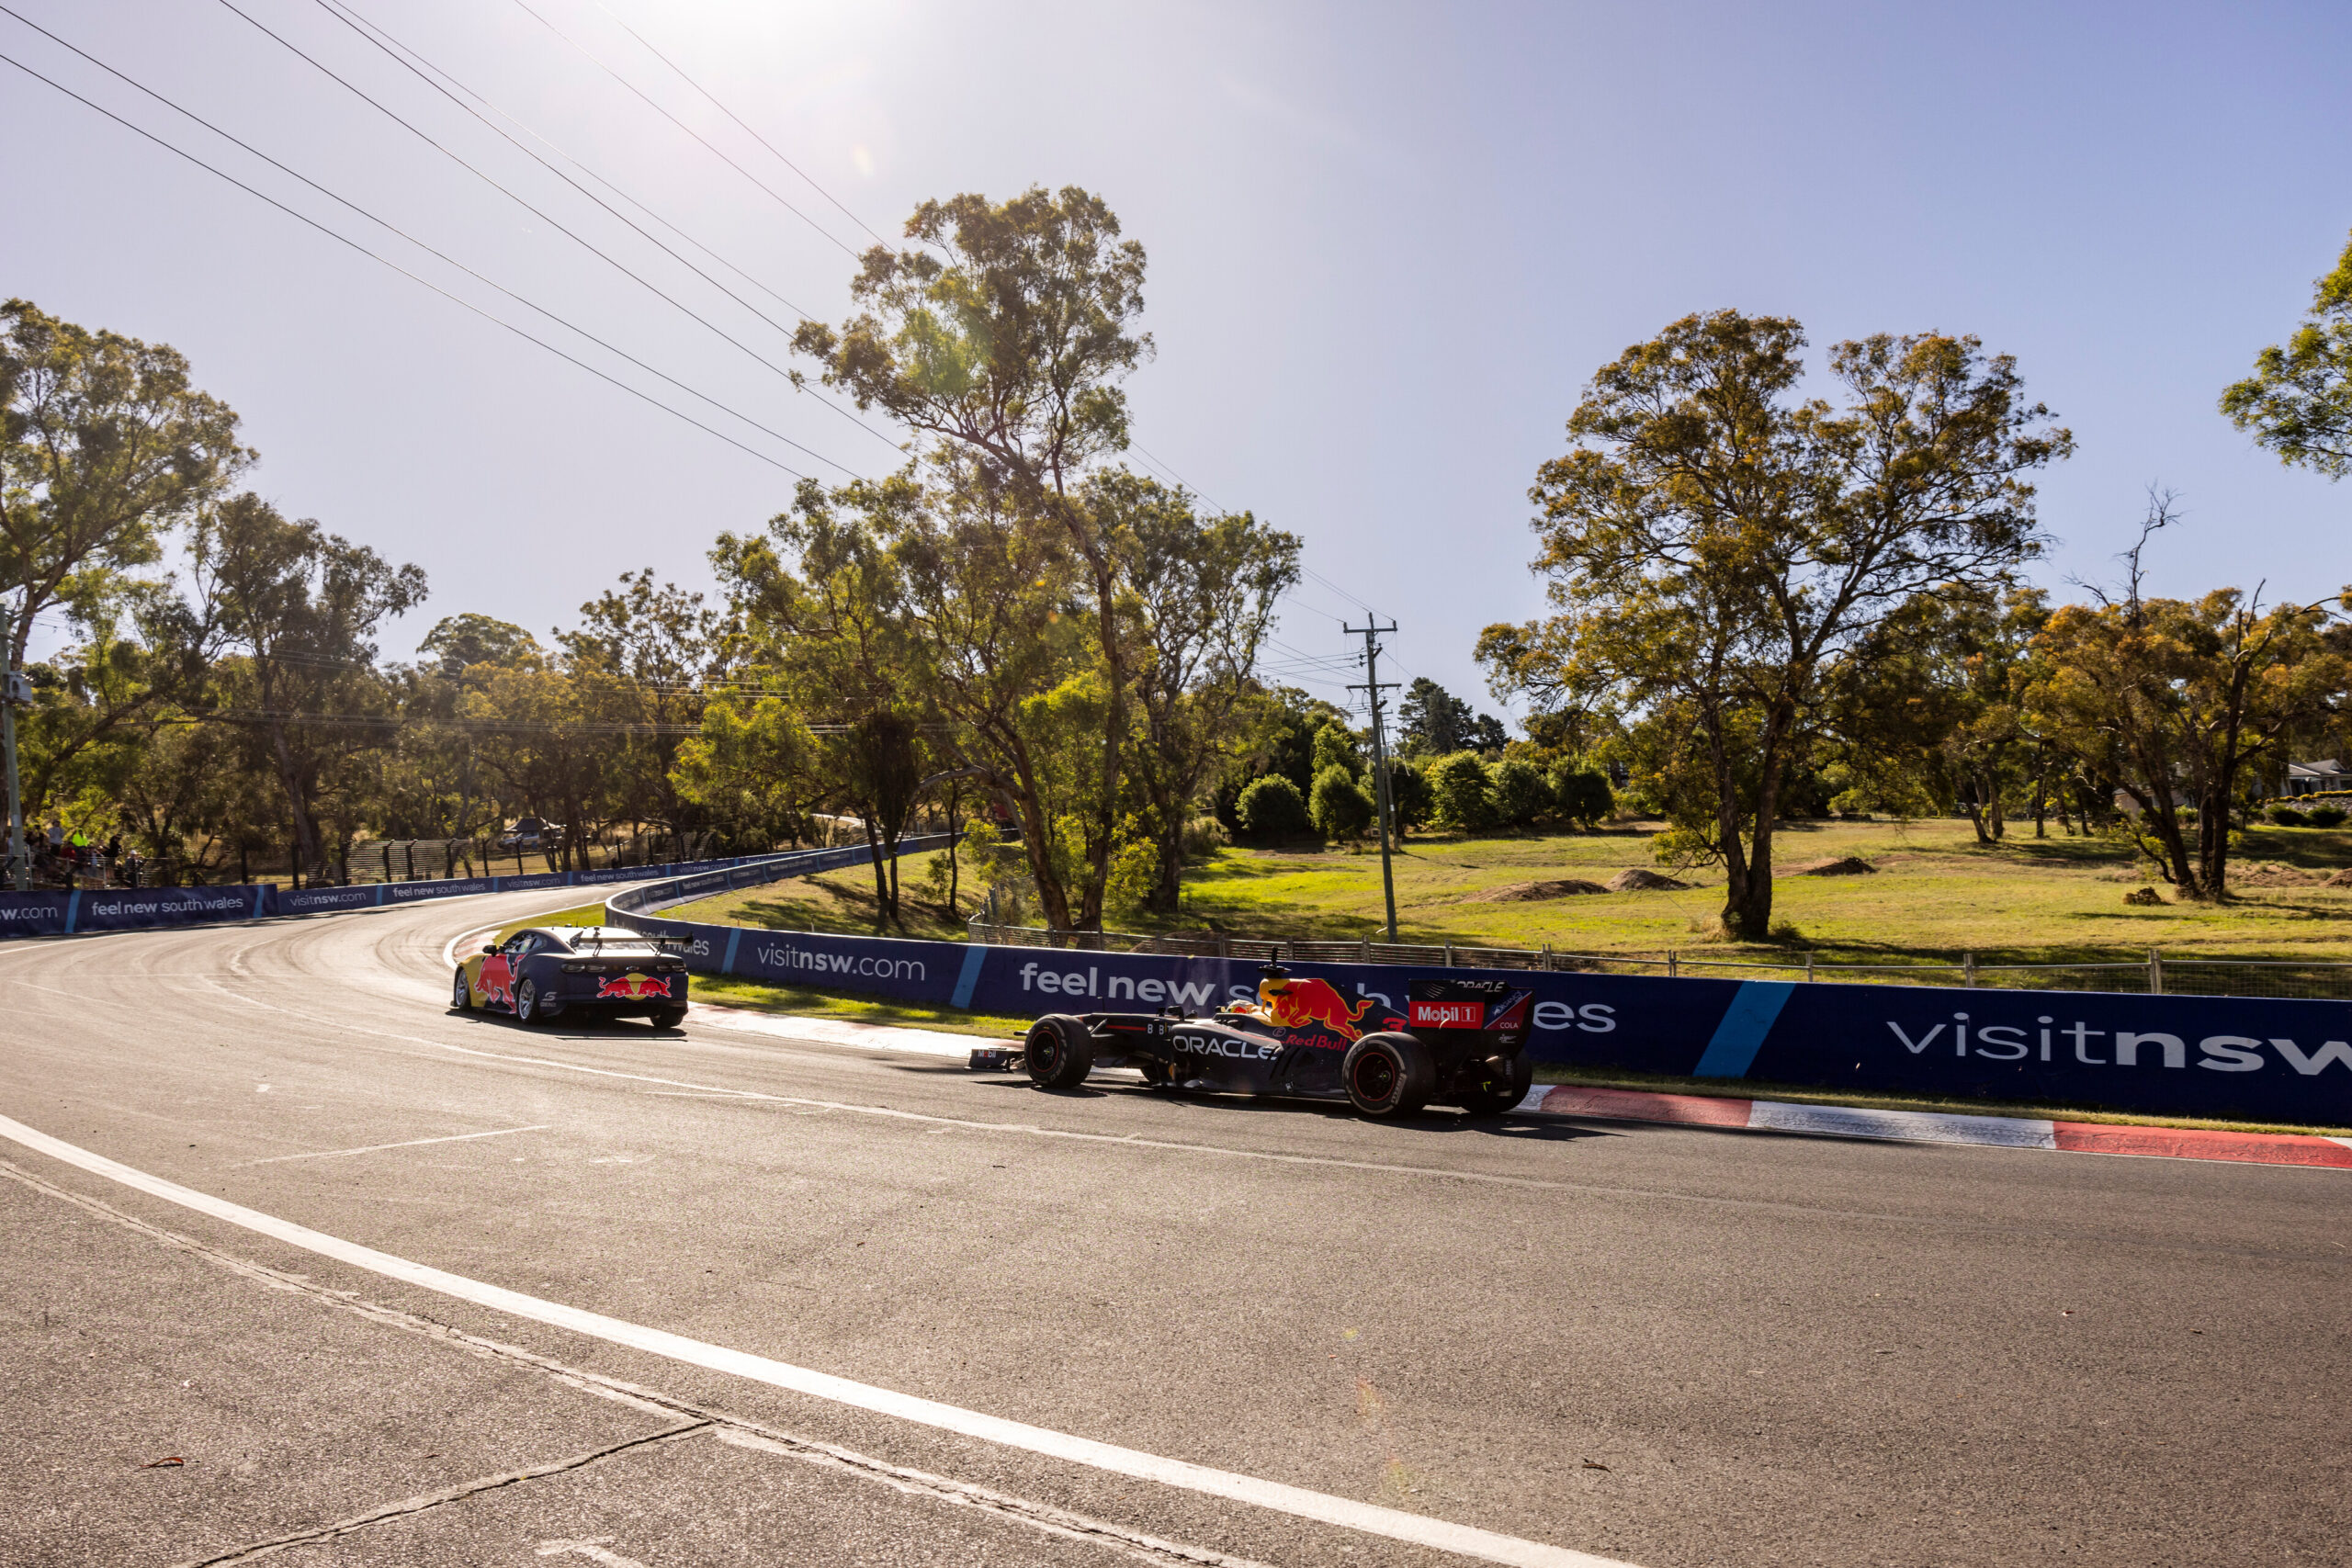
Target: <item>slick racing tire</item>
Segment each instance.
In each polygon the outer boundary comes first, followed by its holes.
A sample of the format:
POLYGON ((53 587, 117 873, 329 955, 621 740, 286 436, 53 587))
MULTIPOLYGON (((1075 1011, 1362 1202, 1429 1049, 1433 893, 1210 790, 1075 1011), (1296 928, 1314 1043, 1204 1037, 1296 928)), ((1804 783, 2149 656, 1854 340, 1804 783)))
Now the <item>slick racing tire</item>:
POLYGON ((473 1007, 470 984, 463 968, 459 967, 456 972, 453 987, 452 1009, 462 1011, 471 1010, 473 1007))
POLYGON ((1383 1032, 1365 1035, 1351 1046, 1342 1063, 1341 1077, 1348 1099, 1360 1114, 1369 1118, 1389 1118, 1409 1113, 1427 1104, 1434 1088, 1434 1071, 1428 1052, 1419 1041, 1405 1033, 1383 1032))
POLYGON ((1498 1073, 1489 1061, 1471 1064, 1463 1070, 1469 1084, 1462 1094, 1463 1107, 1474 1118, 1503 1114, 1518 1106, 1525 1098, 1532 1085, 1533 1063, 1522 1050, 1507 1058, 1498 1073))
POLYGON ((525 980, 515 990, 514 1007, 514 1014, 518 1021, 527 1024, 541 1021, 551 1015, 539 998, 535 981, 525 980))
POLYGON ((650 1015, 652 1026, 658 1029, 673 1029, 680 1027, 687 1018, 687 1009, 682 1006, 674 1006, 658 1010, 650 1015))
POLYGON ((1033 1024, 1024 1042, 1024 1062, 1034 1084, 1040 1089, 1065 1090, 1076 1088, 1087 1079, 1094 1061, 1094 1041, 1085 1024, 1076 1018, 1050 1014, 1033 1024))

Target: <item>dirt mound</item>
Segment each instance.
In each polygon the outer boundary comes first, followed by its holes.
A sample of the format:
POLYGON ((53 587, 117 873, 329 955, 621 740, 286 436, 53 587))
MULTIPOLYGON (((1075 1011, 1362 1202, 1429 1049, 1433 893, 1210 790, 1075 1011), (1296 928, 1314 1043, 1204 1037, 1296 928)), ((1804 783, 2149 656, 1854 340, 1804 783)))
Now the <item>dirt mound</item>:
POLYGON ((1468 895, 1464 901, 1492 902, 1536 901, 1574 896, 1603 894, 1609 890, 1598 884, 1579 879, 1563 879, 1510 885, 1468 895))
POLYGON ((2122 901, 2126 906, 2140 907, 2162 907, 2166 901, 2153 886, 2144 886, 2123 896, 2122 901))
POLYGON ((1815 862, 1789 868, 1779 874, 1795 876, 1828 876, 1871 874, 1877 873, 1878 867, 1857 857, 1843 857, 1815 862))
POLYGON ((2245 886, 2266 887, 2311 886, 2326 880, 2317 874, 2278 863, 2252 863, 2231 870, 2228 879, 2232 884, 2245 886))
POLYGON ((1605 886, 1609 891, 1621 892, 1654 890, 1685 890, 1693 885, 1643 868, 1627 868, 1613 875, 1605 886))
POLYGON ((2325 880, 2324 886, 2352 886, 2352 867, 2347 867, 2335 873, 2325 880))

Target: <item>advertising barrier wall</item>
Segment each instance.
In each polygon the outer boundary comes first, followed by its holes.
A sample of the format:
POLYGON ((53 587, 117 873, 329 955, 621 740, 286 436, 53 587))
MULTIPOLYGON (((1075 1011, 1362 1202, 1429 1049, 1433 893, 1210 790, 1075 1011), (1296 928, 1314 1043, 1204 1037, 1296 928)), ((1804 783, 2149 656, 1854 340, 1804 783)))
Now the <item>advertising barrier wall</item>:
MULTIPOLYGON (((1756 981, 1458 968, 1442 973, 1501 980, 1532 992, 1532 1048, 1537 1061, 1657 1074, 2340 1126, 2352 1123, 2352 1002, 1756 981)), ((1026 1019, 1046 1012, 1148 1010, 1173 1004, 1197 1013, 1257 992, 1255 961, 1167 955, 1106 953, 772 931, 671 920, 639 912, 674 901, 657 885, 610 901, 613 920, 684 939, 695 969, 865 993, 1026 1019)), ((1374 1027, 1382 1012, 1404 1008, 1406 981, 1438 967, 1291 963, 1294 992, 1317 1022, 1344 1036, 1374 1027)))
MULTIPOLYGON (((253 919, 279 915, 309 914, 397 906, 461 896, 685 876, 697 890, 683 896, 692 897, 740 885, 867 863, 870 852, 862 844, 847 849, 796 852, 788 854, 559 873, 297 888, 267 885, 234 885, 189 888, 97 888, 24 894, 0 891, 0 939, 253 919), (763 873, 729 883, 750 870, 763 873)), ((900 853, 944 846, 951 835, 902 840, 900 853)))

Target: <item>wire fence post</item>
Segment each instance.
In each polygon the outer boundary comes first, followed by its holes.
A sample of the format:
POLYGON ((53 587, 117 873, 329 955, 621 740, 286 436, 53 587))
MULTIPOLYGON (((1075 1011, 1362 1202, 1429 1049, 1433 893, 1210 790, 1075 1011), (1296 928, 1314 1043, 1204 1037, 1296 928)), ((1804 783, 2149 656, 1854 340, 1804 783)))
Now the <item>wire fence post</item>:
POLYGON ((1678 973, 1677 953, 1673 950, 1668 950, 1666 955, 1666 965, 1668 977, 1674 977, 1678 973))
POLYGON ((2147 963, 2148 979, 2147 992, 2151 995, 2165 995, 2165 979, 2161 956, 2157 949, 2152 947, 2149 951, 2147 963))
POLYGON ((1973 988, 1977 984, 1977 975, 1975 955, 1972 950, 1962 953, 1963 987, 1973 988))
POLYGON ((1804 977, 1807 982, 1812 982, 1815 979, 1815 961, 1814 953, 1808 953, 1805 956, 1805 973, 1804 977))
POLYGON ((1443 965, 1450 968, 1454 966, 1454 957, 1453 945, 1449 939, 1443 945, 1443 965))

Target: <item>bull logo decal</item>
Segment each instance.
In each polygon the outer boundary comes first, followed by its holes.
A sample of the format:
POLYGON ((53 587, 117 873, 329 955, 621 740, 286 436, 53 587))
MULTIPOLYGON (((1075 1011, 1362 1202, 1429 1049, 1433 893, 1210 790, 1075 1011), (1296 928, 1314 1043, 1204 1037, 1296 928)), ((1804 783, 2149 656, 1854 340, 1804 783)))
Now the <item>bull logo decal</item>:
POLYGON ((485 957, 479 973, 478 981, 482 992, 484 1004, 513 1008, 514 1000, 514 972, 507 955, 503 953, 485 957))
POLYGON ((671 981, 665 976, 652 976, 633 971, 624 975, 605 978, 599 984, 597 998, 640 999, 653 998, 668 998, 671 994, 671 981))
POLYGON ((1351 1042, 1363 1034, 1358 1023, 1375 1004, 1369 997, 1351 1008, 1344 996, 1328 982, 1318 978, 1296 978, 1269 975, 1261 980, 1258 993, 1265 1018, 1275 1026, 1287 1031, 1320 1027, 1351 1042))

